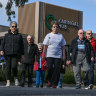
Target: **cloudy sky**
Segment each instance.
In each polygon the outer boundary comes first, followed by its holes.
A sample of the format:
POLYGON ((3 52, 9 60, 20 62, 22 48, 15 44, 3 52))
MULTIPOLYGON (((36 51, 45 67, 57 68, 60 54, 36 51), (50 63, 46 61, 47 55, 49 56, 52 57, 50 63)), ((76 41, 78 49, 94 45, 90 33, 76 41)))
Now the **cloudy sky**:
MULTIPOLYGON (((73 9, 83 11, 83 28, 85 31, 89 29, 91 29, 95 34, 96 32, 96 10, 95 12, 96 8, 96 0, 29 0, 28 4, 29 3, 36 2, 36 1, 40 1, 52 4, 57 5, 64 7, 73 9)), ((4 8, 8 0, 0 0, 0 1, 3 5, 3 8, 0 9, 0 25, 7 25, 8 27, 9 23, 9 21, 8 23, 7 18, 5 8, 4 8)), ((17 15, 18 11, 18 8, 15 8, 15 6, 13 6, 13 9, 17 10, 16 11, 16 18, 12 20, 18 21, 18 13, 17 15)))

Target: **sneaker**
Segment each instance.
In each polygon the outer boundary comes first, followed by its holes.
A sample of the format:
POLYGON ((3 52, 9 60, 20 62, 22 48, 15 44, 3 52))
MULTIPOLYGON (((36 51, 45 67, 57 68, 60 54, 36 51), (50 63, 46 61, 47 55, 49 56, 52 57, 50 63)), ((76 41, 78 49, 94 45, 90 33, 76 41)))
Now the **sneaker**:
POLYGON ((39 85, 37 83, 36 88, 39 88, 39 85))
POLYGON ((58 85, 60 86, 57 86, 57 88, 62 88, 62 85, 58 85))
POLYGON ((81 89, 81 86, 76 86, 76 89, 81 89))
POLYGON ((57 86, 56 85, 52 85, 52 88, 56 88, 57 86))
POLYGON ((24 87, 24 83, 20 83, 19 86, 24 87))
POLYGON ((10 87, 10 82, 7 82, 6 87, 10 87))
POLYGON ((40 85, 40 88, 43 88, 43 85, 40 85))
POLYGON ((93 89, 93 84, 90 84, 90 89, 93 89))
POLYGON ((61 88, 62 88, 62 85, 58 86, 61 88))
POLYGON ((89 86, 84 89, 92 89, 93 88, 93 84, 90 84, 89 86))
POLYGON ((15 86, 18 86, 19 84, 19 83, 18 79, 15 79, 15 86))
POLYGON ((28 84, 28 87, 33 87, 32 84, 28 84))
POLYGON ((47 87, 51 87, 51 85, 50 81, 48 81, 47 86, 47 87))

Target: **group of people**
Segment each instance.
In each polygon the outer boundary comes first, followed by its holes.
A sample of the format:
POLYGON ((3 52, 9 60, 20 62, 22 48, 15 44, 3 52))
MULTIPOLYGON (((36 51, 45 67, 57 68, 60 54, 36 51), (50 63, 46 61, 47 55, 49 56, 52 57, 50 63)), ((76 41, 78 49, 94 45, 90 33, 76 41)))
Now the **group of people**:
POLYGON ((33 70, 36 71, 36 88, 43 87, 44 80, 45 74, 46 69, 47 71, 47 78, 46 78, 48 82, 46 86, 49 87, 55 88, 58 87, 62 88, 62 82, 63 74, 61 74, 65 72, 65 66, 71 64, 73 64, 73 70, 76 83, 76 89, 80 89, 81 87, 82 82, 81 81, 81 66, 83 66, 83 80, 85 88, 86 89, 91 89, 93 88, 94 80, 94 67, 96 52, 96 38, 95 40, 92 36, 92 32, 93 31, 89 30, 86 32, 86 36, 84 36, 84 32, 85 33, 83 29, 79 29, 77 33, 78 37, 73 40, 69 48, 67 47, 66 46, 66 42, 62 34, 58 32, 58 22, 56 21, 52 21, 51 24, 52 31, 45 36, 43 43, 40 43, 36 45, 34 42, 34 37, 33 37, 30 35, 27 36, 27 38, 26 42, 23 42, 23 40, 22 36, 18 31, 17 27, 17 23, 14 21, 13 20, 10 24, 10 29, 9 29, 7 34, 5 34, 3 41, 1 45, 1 50, 0 52, 3 57, 4 55, 4 57, 6 61, 6 81, 7 79, 6 87, 10 87, 11 69, 13 72, 15 83, 15 85, 18 86, 18 85, 24 87, 25 83, 26 73, 27 68, 28 70, 28 87, 31 87, 32 85, 32 78, 33 70), (18 70, 17 69, 17 65, 20 64, 21 66, 21 71, 20 84, 17 77, 18 70))
POLYGON ((68 59, 67 64, 73 63, 71 64, 73 64, 73 70, 76 83, 76 89, 80 89, 81 87, 82 82, 81 81, 81 65, 83 68, 82 67, 83 72, 83 82, 86 90, 87 89, 91 89, 93 88, 94 80, 94 65, 95 61, 96 47, 96 41, 92 36, 92 32, 93 31, 89 30, 86 32, 86 36, 84 36, 85 33, 83 29, 79 29, 77 35, 78 33, 78 37, 73 40, 72 41, 72 42, 70 46, 68 59))

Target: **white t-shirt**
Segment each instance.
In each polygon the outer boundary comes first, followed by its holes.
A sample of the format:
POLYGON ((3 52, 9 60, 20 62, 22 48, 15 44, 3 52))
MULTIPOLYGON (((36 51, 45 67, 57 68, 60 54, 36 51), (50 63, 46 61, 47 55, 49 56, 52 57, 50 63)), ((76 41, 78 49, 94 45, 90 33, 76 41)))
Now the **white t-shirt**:
POLYGON ((55 34, 51 32, 52 33, 48 33, 44 39, 43 43, 44 45, 48 45, 46 57, 60 58, 62 58, 62 46, 65 46, 66 44, 66 42, 62 34, 59 33, 55 34))

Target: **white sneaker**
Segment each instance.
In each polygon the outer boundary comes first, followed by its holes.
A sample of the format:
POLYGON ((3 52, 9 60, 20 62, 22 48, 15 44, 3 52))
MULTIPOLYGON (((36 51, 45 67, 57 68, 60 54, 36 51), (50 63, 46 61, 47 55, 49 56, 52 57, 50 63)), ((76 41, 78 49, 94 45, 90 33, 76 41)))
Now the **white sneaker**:
POLYGON ((6 87, 10 87, 10 82, 7 82, 6 87))
POLYGON ((84 89, 92 89, 93 88, 93 84, 90 84, 89 86, 84 89))
POLYGON ((93 88, 93 84, 92 84, 89 85, 91 90, 93 88))
POLYGON ((18 86, 19 84, 19 83, 18 79, 15 79, 15 86, 18 86))

